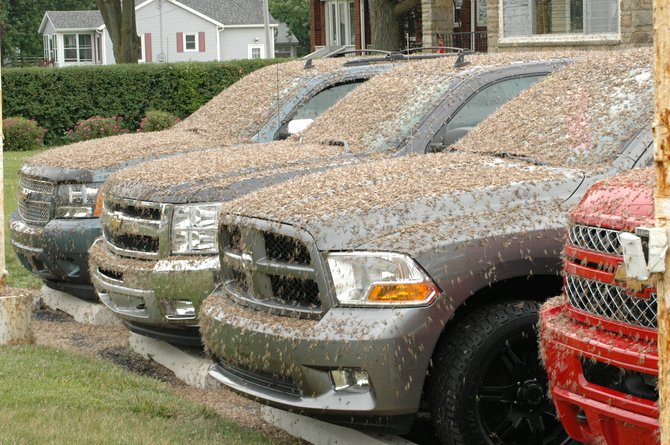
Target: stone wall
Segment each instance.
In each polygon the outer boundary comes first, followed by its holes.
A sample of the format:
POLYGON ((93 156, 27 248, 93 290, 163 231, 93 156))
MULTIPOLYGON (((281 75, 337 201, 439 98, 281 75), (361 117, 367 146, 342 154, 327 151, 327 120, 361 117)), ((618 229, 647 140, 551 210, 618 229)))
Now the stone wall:
MULTIPOLYGON (((596 40, 580 38, 580 34, 574 34, 574 38, 557 37, 555 41, 535 41, 531 38, 523 42, 500 42, 501 31, 499 27, 499 10, 500 0, 488 0, 488 44, 489 52, 556 50, 571 48, 588 49, 610 49, 651 45, 653 32, 652 27, 652 0, 620 0, 620 22, 621 36, 620 40, 596 40)), ((559 36, 557 34, 544 36, 559 36)))
POLYGON ((451 32, 453 29, 453 0, 421 0, 422 26, 423 46, 437 46, 435 39, 435 32, 451 32))

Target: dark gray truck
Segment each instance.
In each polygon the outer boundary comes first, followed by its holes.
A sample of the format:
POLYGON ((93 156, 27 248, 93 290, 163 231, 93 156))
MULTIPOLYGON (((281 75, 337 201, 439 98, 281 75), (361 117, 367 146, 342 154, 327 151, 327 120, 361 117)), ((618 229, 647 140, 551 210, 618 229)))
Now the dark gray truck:
POLYGON ((18 209, 10 218, 11 243, 23 265, 41 279, 48 287, 64 291, 81 298, 97 301, 97 296, 90 281, 87 250, 100 234, 101 186, 113 171, 150 160, 214 147, 253 142, 266 142, 286 137, 291 122, 307 123, 365 80, 390 68, 392 64, 385 60, 351 65, 352 58, 313 61, 308 68, 298 61, 265 67, 248 75, 225 90, 182 122, 171 129, 153 133, 130 134, 83 142, 49 150, 29 159, 20 170, 18 197, 18 209))
POLYGON ((368 81, 318 118, 311 127, 293 140, 258 146, 239 146, 225 154, 214 151, 158 161, 118 172, 110 178, 105 192, 102 238, 91 251, 91 269, 95 286, 102 301, 124 320, 131 331, 176 343, 200 345, 197 314, 200 304, 213 290, 218 280, 219 265, 216 240, 218 211, 223 203, 264 186, 346 164, 365 163, 376 157, 392 157, 413 153, 420 154, 445 148, 505 102, 542 77, 567 63, 562 60, 537 62, 538 54, 468 56, 466 65, 455 66, 455 57, 405 63, 368 81))
POLYGON ((547 396, 547 377, 539 361, 535 328, 540 302, 560 292, 561 252, 568 210, 595 180, 651 162, 652 154, 650 125, 653 111, 652 51, 589 53, 589 60, 574 62, 525 91, 444 152, 337 168, 262 189, 223 206, 219 236, 222 283, 200 308, 202 341, 215 361, 209 373, 231 389, 263 403, 328 420, 365 428, 381 428, 405 434, 420 411, 428 410, 442 444, 560 444, 568 442, 547 396))

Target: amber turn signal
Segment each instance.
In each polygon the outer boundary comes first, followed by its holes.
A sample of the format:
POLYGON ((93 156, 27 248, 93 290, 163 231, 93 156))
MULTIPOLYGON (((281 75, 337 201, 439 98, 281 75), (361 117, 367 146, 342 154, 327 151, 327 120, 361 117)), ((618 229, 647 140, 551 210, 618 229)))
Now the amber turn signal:
POLYGON ((430 302, 438 293, 438 288, 431 282, 425 281, 414 283, 376 283, 370 289, 368 296, 368 301, 373 302, 430 302))
POLYGON ((102 212, 104 199, 104 185, 101 185, 98 191, 97 197, 96 199, 96 203, 93 214, 94 217, 100 217, 102 212))

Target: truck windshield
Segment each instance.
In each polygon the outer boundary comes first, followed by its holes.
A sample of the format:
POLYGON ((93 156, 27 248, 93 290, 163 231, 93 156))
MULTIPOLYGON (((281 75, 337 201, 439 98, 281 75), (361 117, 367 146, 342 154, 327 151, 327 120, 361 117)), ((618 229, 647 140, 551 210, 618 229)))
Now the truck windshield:
MULTIPOLYGON (((448 95, 455 86, 478 74, 518 61, 538 61, 538 54, 497 54, 495 55, 474 55, 466 57, 470 64, 463 68, 454 68, 453 58, 442 58, 402 63, 388 72, 375 77, 351 93, 317 119, 308 130, 303 133, 303 140, 316 143, 346 139, 352 152, 382 151, 394 151, 426 118, 448 95)), ((453 97, 454 101, 464 102, 465 97, 453 97)))
POLYGON ((545 165, 595 171, 609 167, 630 140, 651 122, 653 115, 653 54, 649 48, 634 51, 593 54, 588 61, 579 61, 567 66, 524 92, 517 98, 501 108, 452 148, 462 151, 511 155, 515 157, 532 159, 545 165))

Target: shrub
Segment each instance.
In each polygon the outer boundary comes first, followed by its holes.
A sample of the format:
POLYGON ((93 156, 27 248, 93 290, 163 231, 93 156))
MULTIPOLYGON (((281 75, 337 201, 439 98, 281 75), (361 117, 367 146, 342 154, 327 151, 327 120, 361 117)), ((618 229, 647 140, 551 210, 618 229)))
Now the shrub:
POLYGON ((187 62, 171 64, 126 64, 99 66, 81 66, 62 68, 11 68, 2 71, 3 108, 7 115, 23 116, 36 120, 38 124, 49 129, 44 139, 48 146, 65 142, 63 136, 79 121, 95 115, 104 116, 124 116, 123 125, 133 131, 137 129, 147 110, 165 110, 183 119, 233 83, 254 70, 278 61, 273 59, 221 62, 187 62))
POLYGON ((122 126, 122 118, 118 116, 116 117, 108 117, 94 116, 87 119, 79 121, 76 125, 74 129, 67 132, 66 139, 71 142, 75 142, 105 137, 129 132, 130 131, 122 126))
POLYGON ((38 149, 44 145, 44 136, 47 130, 40 127, 34 120, 26 119, 22 117, 9 117, 2 121, 2 127, 4 138, 4 151, 24 151, 38 149))
POLYGON ((138 131, 147 132, 159 131, 170 127, 181 121, 177 116, 168 112, 157 110, 149 110, 141 121, 138 131))

